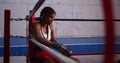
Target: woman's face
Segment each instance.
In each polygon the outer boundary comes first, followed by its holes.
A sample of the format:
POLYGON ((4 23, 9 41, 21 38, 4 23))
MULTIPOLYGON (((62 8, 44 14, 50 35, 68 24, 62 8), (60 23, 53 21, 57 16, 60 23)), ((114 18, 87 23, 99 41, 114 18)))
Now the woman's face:
POLYGON ((45 15, 44 16, 44 22, 49 25, 50 24, 54 21, 54 17, 57 15, 54 13, 53 14, 45 15))

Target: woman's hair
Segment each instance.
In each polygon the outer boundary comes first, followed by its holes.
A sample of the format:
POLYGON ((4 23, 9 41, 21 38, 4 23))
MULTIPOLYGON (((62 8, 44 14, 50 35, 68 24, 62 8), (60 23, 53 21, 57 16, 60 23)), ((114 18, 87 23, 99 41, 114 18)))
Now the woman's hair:
POLYGON ((44 15, 56 14, 55 10, 53 8, 46 6, 48 7, 44 7, 40 13, 39 20, 42 24, 42 20, 40 19, 42 19, 42 15, 46 14, 44 15))
POLYGON ((50 15, 48 14, 54 14, 55 13, 56 14, 55 10, 53 8, 49 7, 44 7, 41 12, 40 15, 41 16, 44 14, 50 15))

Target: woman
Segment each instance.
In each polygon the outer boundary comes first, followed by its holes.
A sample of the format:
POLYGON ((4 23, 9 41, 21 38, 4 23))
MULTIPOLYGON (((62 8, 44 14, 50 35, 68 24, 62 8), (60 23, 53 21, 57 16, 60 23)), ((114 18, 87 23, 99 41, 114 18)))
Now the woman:
MULTIPOLYGON (((71 51, 67 48, 61 44, 57 43, 56 40, 54 33, 53 23, 54 19, 55 15, 56 17, 56 12, 50 7, 44 7, 41 12, 40 15, 40 21, 38 22, 33 23, 30 29, 31 37, 35 39, 39 42, 51 48, 51 47, 56 48, 61 51, 61 53, 67 56, 70 56, 71 55, 71 51)), ((39 48, 34 44, 33 43, 32 47, 34 51, 33 58, 35 59, 39 59, 35 61, 37 62, 35 63, 41 63, 39 62, 44 63, 61 63, 59 61, 50 55, 46 52, 39 48)))

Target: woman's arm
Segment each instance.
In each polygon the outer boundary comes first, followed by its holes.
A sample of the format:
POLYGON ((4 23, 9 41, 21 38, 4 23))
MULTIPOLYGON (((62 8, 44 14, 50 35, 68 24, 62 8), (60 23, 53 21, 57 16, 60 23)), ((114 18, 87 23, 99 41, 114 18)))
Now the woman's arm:
POLYGON ((56 39, 54 31, 54 27, 52 23, 50 24, 51 34, 51 40, 52 42, 56 42, 56 39))
POLYGON ((53 41, 53 47, 57 48, 61 53, 67 56, 71 56, 72 52, 69 48, 62 44, 57 43, 55 35, 54 30, 53 24, 50 25, 51 31, 51 41, 53 41))

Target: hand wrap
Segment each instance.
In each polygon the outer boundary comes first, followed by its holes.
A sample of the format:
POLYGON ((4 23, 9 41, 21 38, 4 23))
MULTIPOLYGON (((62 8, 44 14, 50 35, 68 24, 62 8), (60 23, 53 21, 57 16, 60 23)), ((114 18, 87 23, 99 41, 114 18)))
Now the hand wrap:
POLYGON ((72 55, 72 51, 70 50, 71 49, 62 44, 60 44, 56 42, 54 42, 52 46, 57 49, 60 50, 61 53, 69 57, 72 55))
POLYGON ((52 45, 53 48, 60 48, 62 44, 56 43, 58 42, 53 42, 52 45))

